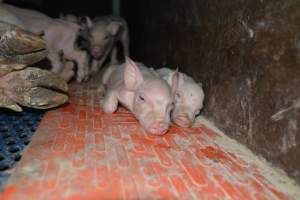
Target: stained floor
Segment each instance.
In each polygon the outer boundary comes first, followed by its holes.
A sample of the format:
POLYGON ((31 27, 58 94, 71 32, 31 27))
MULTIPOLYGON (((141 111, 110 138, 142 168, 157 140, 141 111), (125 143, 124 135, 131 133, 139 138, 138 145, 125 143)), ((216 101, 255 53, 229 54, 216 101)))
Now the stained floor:
POLYGON ((277 175, 277 171, 272 172, 257 158, 251 154, 245 154, 236 143, 203 122, 198 122, 196 128, 183 129, 173 126, 165 136, 153 136, 146 133, 142 130, 133 115, 122 108, 115 114, 104 114, 99 107, 100 96, 97 95, 95 84, 89 83, 84 85, 72 84, 71 89, 71 96, 70 103, 58 109, 47 112, 27 149, 26 149, 20 162, 12 172, 11 176, 0 199, 10 200, 43 199, 47 200, 68 199, 72 200, 81 199, 172 199, 188 200, 195 199, 207 200, 228 199, 245 200, 249 199, 274 200, 297 199, 298 192, 294 190, 295 186, 288 182, 288 178, 277 175))

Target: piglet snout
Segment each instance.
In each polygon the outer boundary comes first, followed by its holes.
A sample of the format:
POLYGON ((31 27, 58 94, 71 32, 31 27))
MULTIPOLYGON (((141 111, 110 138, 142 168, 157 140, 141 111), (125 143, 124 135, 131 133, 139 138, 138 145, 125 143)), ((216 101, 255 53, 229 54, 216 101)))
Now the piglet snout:
POLYGON ((102 57, 103 53, 102 49, 101 48, 96 46, 97 47, 93 47, 92 50, 92 52, 91 53, 94 58, 98 59, 102 57))
POLYGON ((175 124, 176 124, 181 127, 187 128, 191 126, 192 124, 192 120, 186 115, 181 115, 177 116, 174 120, 175 124))
POLYGON ((156 122, 151 125, 150 126, 148 130, 151 134, 158 135, 162 135, 166 133, 168 129, 168 124, 164 122, 156 122))

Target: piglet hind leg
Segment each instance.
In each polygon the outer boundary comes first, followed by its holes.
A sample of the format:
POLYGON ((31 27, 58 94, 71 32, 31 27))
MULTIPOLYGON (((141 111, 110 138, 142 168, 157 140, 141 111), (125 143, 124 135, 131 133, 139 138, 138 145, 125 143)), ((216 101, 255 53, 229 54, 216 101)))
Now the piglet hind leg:
POLYGON ((104 99, 102 104, 102 108, 105 113, 112 113, 116 111, 117 109, 118 104, 118 100, 117 96, 114 91, 107 91, 104 97, 104 99))
POLYGON ((50 60, 52 67, 51 71, 58 74, 62 71, 63 67, 63 64, 61 62, 60 55, 59 53, 50 51, 48 55, 48 59, 50 60))

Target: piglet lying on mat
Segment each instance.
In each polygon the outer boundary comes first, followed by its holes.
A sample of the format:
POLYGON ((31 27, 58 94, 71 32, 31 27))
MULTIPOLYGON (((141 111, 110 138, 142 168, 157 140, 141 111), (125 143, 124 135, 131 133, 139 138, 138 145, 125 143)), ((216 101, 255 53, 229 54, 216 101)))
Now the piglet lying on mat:
POLYGON ((178 82, 178 72, 173 72, 171 76, 170 87, 167 82, 159 77, 154 71, 143 66, 137 66, 130 58, 126 57, 126 63, 119 65, 114 65, 110 66, 104 71, 101 82, 106 88, 104 100, 102 107, 106 113, 111 113, 115 112, 119 103, 120 103, 132 112, 139 121, 142 127, 148 132, 157 135, 162 135, 167 132, 170 122, 170 112, 173 108, 173 97, 177 88, 178 82))
MULTIPOLYGON (((188 127, 192 126, 195 119, 195 116, 199 114, 203 106, 204 94, 201 83, 197 83, 190 77, 183 73, 179 73, 178 86, 175 96, 174 103, 175 107, 171 114, 171 118, 173 122, 179 126, 184 127, 188 127)), ((171 85, 172 83, 172 76, 175 71, 167 68, 162 68, 157 70, 158 74, 171 85)))

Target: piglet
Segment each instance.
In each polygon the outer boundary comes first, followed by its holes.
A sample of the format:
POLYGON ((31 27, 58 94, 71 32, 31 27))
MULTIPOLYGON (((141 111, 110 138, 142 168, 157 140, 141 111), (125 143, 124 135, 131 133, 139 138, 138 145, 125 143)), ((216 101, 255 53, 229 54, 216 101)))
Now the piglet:
MULTIPOLYGON (((64 70, 65 65, 61 60, 60 52, 63 52, 64 59, 68 60, 73 61, 77 64, 77 75, 76 79, 78 83, 88 79, 89 70, 88 65, 88 56, 86 52, 78 48, 76 41, 78 38, 80 33, 84 28, 75 23, 70 22, 59 19, 54 19, 44 14, 34 10, 26 9, 3 3, 0 3, 0 12, 4 10, 9 13, 13 16, 21 21, 27 31, 34 33, 39 34, 43 33, 43 38, 46 43, 48 52, 49 52, 47 57, 50 61, 52 66, 51 71, 61 75, 64 70)), ((68 76, 75 72, 70 72, 71 67, 72 63, 69 63, 66 65, 68 73, 68 76)))
POLYGON ((61 12, 59 16, 60 19, 74 23, 76 23, 77 25, 78 21, 78 17, 72 14, 69 14, 63 15, 61 12))
POLYGON ((127 24, 125 20, 119 17, 111 16, 104 16, 100 17, 96 17, 93 21, 88 17, 82 17, 79 19, 81 27, 85 27, 84 30, 89 30, 88 32, 86 31, 82 32, 82 37, 88 39, 80 45, 90 53, 92 57, 91 72, 93 74, 97 72, 101 68, 109 55, 110 57, 110 65, 116 64, 118 63, 117 59, 118 49, 116 43, 120 42, 123 52, 122 50, 124 56, 129 56, 129 33, 127 24))
MULTIPOLYGON (((171 120, 176 124, 181 127, 187 128, 192 126, 195 120, 195 116, 199 114, 203 106, 204 94, 201 83, 197 83, 190 77, 183 73, 179 73, 178 88, 175 95, 174 103, 175 107, 171 114, 171 120)), ((167 68, 162 68, 157 70, 157 72, 160 76, 170 84, 172 84, 172 75, 175 71, 167 68)))
POLYGON ((110 65, 104 72, 101 81, 105 88, 106 89, 102 106, 104 112, 109 113, 115 112, 119 103, 124 106, 133 113, 140 123, 143 128, 148 132, 155 135, 162 135, 167 132, 170 122, 170 112, 173 107, 173 95, 177 89, 178 81, 178 72, 172 73, 170 77, 170 85, 153 71, 144 66, 139 66, 134 62, 130 58, 126 57, 126 63, 119 65, 110 65))

